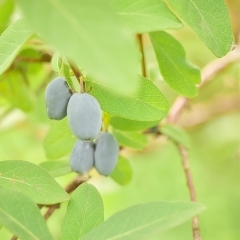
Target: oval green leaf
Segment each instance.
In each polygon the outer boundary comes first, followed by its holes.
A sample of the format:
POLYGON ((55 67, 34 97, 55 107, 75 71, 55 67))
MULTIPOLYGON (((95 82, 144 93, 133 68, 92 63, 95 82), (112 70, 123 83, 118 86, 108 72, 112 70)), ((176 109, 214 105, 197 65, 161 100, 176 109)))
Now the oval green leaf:
POLYGON ((102 83, 116 88, 117 91, 124 92, 130 92, 134 91, 137 85, 137 65, 138 63, 136 45, 132 33, 123 25, 114 9, 107 0, 95 1, 97 0, 71 0, 71 3, 67 0, 47 0, 43 1, 31 0, 16 0, 29 23, 41 36, 41 37, 54 46, 60 52, 76 63, 82 69, 88 72, 102 83))
POLYGON ((130 207, 115 214, 106 221, 90 232, 81 239, 84 240, 95 240, 97 235, 97 240, 124 240, 135 239, 142 240, 149 239, 154 236, 157 236, 161 233, 167 230, 177 226, 189 220, 198 213, 202 212, 205 208, 202 204, 189 202, 167 202, 162 201, 156 202, 142 204, 130 207))
POLYGON ((138 90, 136 94, 119 93, 105 85, 102 85, 93 80, 86 82, 86 89, 90 91, 89 94, 93 95, 98 100, 103 111, 107 112, 113 115, 128 119, 142 121, 159 121, 166 116, 169 108, 168 102, 159 89, 149 80, 143 77, 139 76, 138 90))
POLYGON ((6 29, 0 37, 0 75, 9 67, 21 48, 28 39, 32 36, 34 32, 26 25, 25 20, 21 19, 20 19, 6 29))
POLYGON ((135 132, 131 131, 131 132, 122 131, 114 129, 113 130, 113 134, 116 138, 118 142, 121 146, 127 147, 135 149, 140 150, 146 147, 147 143, 147 138, 144 134, 139 132, 135 132))
POLYGON ((24 240, 54 240, 50 233, 45 220, 41 214, 38 207, 36 205, 29 197, 22 193, 18 191, 0 186, 0 223, 11 231, 15 235, 24 240))
POLYGON ((96 188, 90 184, 84 183, 78 187, 74 192, 68 204, 67 211, 62 224, 62 233, 61 240, 74 240, 79 239, 90 231, 104 221, 104 210, 102 198, 96 188))
POLYGON ((163 1, 153 0, 112 0, 111 3, 116 8, 119 15, 124 22, 136 33, 142 33, 161 30, 172 29, 178 29, 183 26, 179 20, 171 12, 163 1))
POLYGON ((123 186, 127 185, 131 181, 133 172, 132 169, 132 168, 128 160, 121 156, 120 157, 119 155, 117 164, 110 176, 114 181, 123 186))
POLYGON ((198 36, 206 45, 217 57, 221 57, 225 55, 230 51, 234 43, 234 41, 228 10, 226 4, 224 0, 213 1, 191 0, 167 0, 171 6, 176 12, 192 29, 198 36))
POLYGON ((69 164, 69 161, 63 160, 58 160, 54 161, 49 161, 43 162, 40 164, 38 165, 40 166, 46 170, 53 178, 65 175, 71 172, 72 171, 69 164))
POLYGON ((45 150, 46 156, 50 159, 57 159, 70 153, 73 148, 74 145, 77 140, 75 136, 74 136, 69 127, 67 121, 66 117, 65 119, 64 119, 60 121, 53 121, 49 130, 44 140, 44 141, 43 145, 45 150))
POLYGON ((144 130, 148 128, 150 128, 159 124, 159 121, 139 121, 131 120, 119 117, 112 116, 110 120, 110 124, 116 129, 124 131, 135 131, 144 130))
POLYGON ((151 42, 154 48, 155 53, 161 73, 164 79, 172 89, 178 93, 183 95, 187 97, 194 97, 197 95, 198 91, 196 84, 200 83, 201 79, 200 72, 197 68, 193 66, 186 61, 185 51, 179 42, 169 34, 165 32, 162 31, 158 32, 150 33, 151 42))
POLYGON ((35 203, 40 204, 52 204, 62 202, 69 200, 69 196, 61 186, 51 177, 49 173, 42 168, 32 163, 24 161, 18 160, 12 160, 8 161, 0 161, 0 185, 13 189, 17 189, 22 192, 29 196, 35 203))
POLYGON ((191 144, 191 140, 190 137, 187 132, 180 128, 174 125, 170 124, 165 124, 167 125, 163 125, 160 129, 161 133, 162 133, 167 136, 171 139, 178 144, 181 144, 188 148, 190 148, 191 144))

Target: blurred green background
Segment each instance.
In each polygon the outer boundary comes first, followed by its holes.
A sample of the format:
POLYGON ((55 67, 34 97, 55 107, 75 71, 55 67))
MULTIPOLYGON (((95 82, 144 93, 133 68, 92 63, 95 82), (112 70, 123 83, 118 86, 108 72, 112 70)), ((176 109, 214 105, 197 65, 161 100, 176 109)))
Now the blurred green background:
MULTIPOLYGON (((201 89, 198 97, 191 101, 191 105, 184 112, 179 120, 178 124, 186 129, 191 136, 192 144, 190 155, 191 168, 196 188, 198 201, 206 205, 207 210, 200 215, 200 224, 202 239, 207 240, 213 239, 224 240, 238 240, 240 235, 240 96, 240 63, 234 63, 221 72, 209 83, 201 89)), ((174 144, 163 136, 159 136, 155 141, 153 136, 149 136, 149 145, 142 151, 124 150, 123 154, 131 163, 133 170, 133 179, 129 185, 121 187, 110 178, 101 177, 94 172, 90 182, 96 186, 103 198, 106 218, 117 211, 134 204, 158 200, 189 200, 189 195, 180 157, 174 144)), ((25 160, 38 164, 47 160, 43 147, 43 142, 52 121, 47 118, 45 110, 44 91, 45 87, 54 76, 49 63, 40 64, 36 62, 20 66, 28 80, 26 85, 31 105, 25 112, 19 108, 19 104, 13 101, 17 94, 7 94, 3 84, 7 79, 6 75, 0 78, 0 160, 25 160)), ((178 31, 171 32, 182 44, 186 51, 188 60, 201 68, 215 58, 210 52, 187 27, 178 31)), ((162 81, 148 37, 144 35, 145 52, 147 61, 148 75, 167 97, 171 104, 177 96, 162 81)), ((187 223, 152 239, 171 240, 192 240, 191 223, 187 223)), ((240 4, 238 0, 232 1, 227 1, 230 12, 234 35, 237 43, 240 27, 240 4)), ((59 239, 61 227, 61 221, 65 213, 67 204, 63 204, 48 221, 51 230, 55 237, 59 239)), ((12 11, 12 1, 1 1, 0 6, 0 12, 12 11), (9 6, 3 11, 3 2, 8 2, 9 6)), ((63 177, 55 178, 64 187, 76 174, 72 173, 63 177)), ((0 239, 9 239, 13 235, 3 227, 0 231, 0 239)), ((6 27, 10 20, 0 16, 0 32, 6 27)), ((31 41, 26 48, 25 55, 31 48, 31 41)), ((15 91, 23 91, 21 88, 15 91)), ((42 50, 45 46, 40 46, 42 50)))

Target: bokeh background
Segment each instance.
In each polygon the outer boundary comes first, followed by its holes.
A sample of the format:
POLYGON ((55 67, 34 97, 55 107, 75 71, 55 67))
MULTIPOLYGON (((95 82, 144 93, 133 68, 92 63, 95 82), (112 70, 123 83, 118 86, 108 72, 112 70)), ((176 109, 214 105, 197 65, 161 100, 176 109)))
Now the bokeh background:
MULTIPOLYGON (((206 205, 207 210, 200 215, 200 224, 202 239, 207 240, 217 239, 222 240, 240 240, 240 234, 240 86, 240 61, 231 64, 218 74, 206 85, 200 90, 199 94, 184 111, 177 124, 185 129, 191 137, 190 164, 196 188, 198 201, 206 205)), ((104 203, 106 219, 114 213, 126 207, 140 203, 159 200, 189 200, 189 195, 179 153, 175 145, 164 136, 155 137, 150 134, 148 146, 143 151, 136 151, 129 149, 123 149, 122 154, 130 161, 133 171, 132 181, 126 186, 122 187, 109 178, 102 177, 93 172, 90 182, 96 186, 102 196, 104 203)), ((52 122, 46 117, 44 94, 45 87, 54 76, 49 63, 40 64, 36 62, 24 65, 24 71, 28 74, 27 89, 16 88, 13 92, 3 92, 3 88, 6 77, 0 77, 0 160, 25 160, 38 164, 48 160, 44 152, 43 141, 52 122), (25 107, 25 111, 19 108, 13 99, 19 91, 26 91, 26 95, 29 99, 29 105, 25 107)), ((201 68, 216 58, 211 53, 189 28, 185 28, 178 31, 170 31, 183 45, 189 61, 201 68)), ((158 69, 154 54, 147 35, 144 35, 144 46, 147 63, 148 76, 162 91, 166 95, 171 105, 177 96, 163 81, 158 69)), ((192 240, 191 223, 189 222, 152 239, 171 240, 192 240)), ((0 31, 4 30, 9 23, 14 20, 17 11, 11 1, 4 1, 0 1, 0 31), (7 12, 13 13, 9 20, 7 12)), ((238 43, 240 28, 240 0, 227 0, 236 43, 238 43)), ((64 216, 67 204, 63 204, 60 209, 55 212, 48 221, 51 230, 55 237, 59 239, 61 227, 61 222, 64 216)), ((64 187, 76 174, 72 173, 55 179, 64 187)), ((13 235, 3 227, 0 231, 0 239, 9 239, 13 235)), ((26 49, 32 48, 30 42, 26 49)), ((69 155, 61 159, 67 160, 69 155)), ((40 49, 45 47, 40 45, 40 49)))

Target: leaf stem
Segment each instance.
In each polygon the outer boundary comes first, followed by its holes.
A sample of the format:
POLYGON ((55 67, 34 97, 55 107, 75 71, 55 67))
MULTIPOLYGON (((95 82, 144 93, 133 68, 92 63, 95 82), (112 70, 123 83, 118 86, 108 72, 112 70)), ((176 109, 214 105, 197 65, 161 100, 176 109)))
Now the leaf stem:
POLYGON ((84 93, 85 91, 85 84, 83 80, 83 75, 77 66, 70 62, 70 66, 72 70, 80 85, 81 89, 81 91, 80 89, 81 93, 84 93))
POLYGON ((143 77, 147 77, 146 65, 145 60, 144 48, 143 39, 143 35, 141 34, 137 34, 137 37, 139 44, 140 51, 142 55, 141 65, 142 75, 143 77))

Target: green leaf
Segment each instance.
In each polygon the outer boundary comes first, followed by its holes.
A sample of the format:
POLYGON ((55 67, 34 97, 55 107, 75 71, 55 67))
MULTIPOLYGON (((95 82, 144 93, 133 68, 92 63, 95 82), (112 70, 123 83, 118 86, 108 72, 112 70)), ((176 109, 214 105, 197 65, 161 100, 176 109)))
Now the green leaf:
MULTIPOLYGON (((26 112, 31 111, 34 106, 35 97, 33 93, 29 88, 26 83, 23 74, 18 71, 15 70, 4 74, 0 77, 0 94, 4 97, 15 107, 17 107, 26 112)), ((1 52, 0 55, 1 57, 1 52)))
POLYGON ((119 184, 123 186, 127 185, 130 181, 131 181, 133 172, 132 173, 132 168, 128 160, 121 156, 120 157, 119 155, 117 164, 110 176, 113 180, 114 180, 119 184))
POLYGON ((197 68, 189 64, 186 60, 185 52, 183 48, 179 42, 169 34, 165 32, 162 31, 158 32, 150 33, 151 42, 152 42, 161 73, 164 79, 169 85, 173 89, 178 93, 183 95, 187 97, 194 97, 197 95, 198 91, 196 84, 200 83, 201 79, 200 72, 197 68))
POLYGON ((60 59, 61 54, 57 52, 55 52, 52 57, 51 62, 51 64, 52 70, 58 73, 60 72, 61 64, 62 63, 61 58, 60 59))
POLYGON ((78 187, 74 192, 68 204, 67 212, 64 218, 62 225, 62 235, 61 240, 74 240, 79 239, 91 230, 97 226, 104 221, 104 210, 102 198, 96 188, 90 184, 84 183, 78 187))
POLYGON ((168 102, 157 87, 149 80, 143 77, 139 76, 139 85, 137 93, 132 95, 125 93, 119 93, 105 85, 100 84, 94 81, 87 81, 86 84, 87 89, 90 89, 90 85, 92 88, 89 94, 93 95, 98 100, 103 111, 107 112, 113 115, 128 119, 142 121, 159 121, 166 116, 169 108, 168 102))
POLYGON ((90 232, 81 239, 84 240, 95 240, 97 235, 98 240, 110 240, 114 239, 125 240, 135 239, 142 240, 149 239, 153 236, 159 235, 161 233, 165 231, 181 224, 189 220, 194 216, 204 210, 205 208, 202 204, 189 202, 167 202, 162 201, 158 202, 154 202, 142 204, 130 207, 115 214, 106 221, 90 232))
POLYGON ((174 0, 168 0, 171 6, 177 13, 192 29, 198 36, 217 57, 221 57, 225 55, 229 51, 230 51, 234 42, 232 30, 231 26, 227 7, 224 0, 213 1, 191 0, 180 0, 182 1, 174 0))
POLYGON ((137 81, 137 64, 138 64, 136 44, 132 34, 127 27, 124 27, 114 9, 107 0, 95 1, 97 0, 72 0, 70 5, 68 0, 63 0, 59 1, 53 0, 37 1, 21 0, 17 0, 18 3, 29 23, 44 39, 55 47, 61 53, 73 61, 82 69, 86 70, 92 76, 102 83, 110 86, 121 92, 130 92, 136 89, 137 81))
POLYGON ((126 25, 130 27, 135 33, 141 33, 161 30, 172 29, 178 29, 182 27, 181 23, 171 12, 163 1, 155 0, 111 0, 112 5, 117 8, 118 13, 126 25))
POLYGON ((46 170, 53 178, 65 175, 71 172, 71 169, 69 165, 69 161, 63 160, 58 160, 54 161, 49 161, 43 162, 40 164, 38 165, 40 166, 46 170))
POLYGON ((14 9, 14 1, 12 0, 1 0, 0 3, 0 33, 6 28, 11 15, 14 9))
POLYGON ((18 160, 12 160, 8 161, 0 161, 0 185, 5 186, 12 189, 17 189, 22 192, 26 194, 35 202, 39 204, 52 204, 67 201, 69 198, 69 196, 51 176, 42 168, 32 163, 24 161, 18 160))
POLYGON ((151 127, 155 126, 159 124, 159 121, 136 121, 123 118, 119 117, 112 116, 110 120, 110 124, 116 129, 124 131, 133 131, 144 130, 151 127))
POLYGON ((127 147, 140 150, 146 147, 147 143, 147 139, 145 135, 139 132, 135 132, 131 131, 131 132, 122 131, 114 129, 113 130, 113 135, 114 135, 121 146, 127 147))
POLYGON ((11 64, 25 42, 33 35, 33 31, 27 26, 24 19, 20 19, 6 29, 0 37, 0 75, 5 71, 6 71, 11 64))
POLYGON ((50 233, 47 227, 45 219, 42 216, 39 209, 36 205, 29 197, 22 193, 18 191, 0 186, 0 223, 11 231, 15 235, 24 240, 52 240, 53 238, 50 233))
POLYGON ((169 137, 178 144, 181 144, 188 148, 190 148, 191 144, 191 141, 189 135, 182 129, 174 125, 168 124, 164 125, 163 125, 160 130, 163 134, 169 137))
POLYGON ((48 133, 45 138, 43 144, 46 154, 49 159, 57 159, 70 153, 73 148, 74 145, 77 140, 76 138, 71 131, 68 125, 67 120, 66 118, 60 121, 53 121, 50 128, 48 133))

